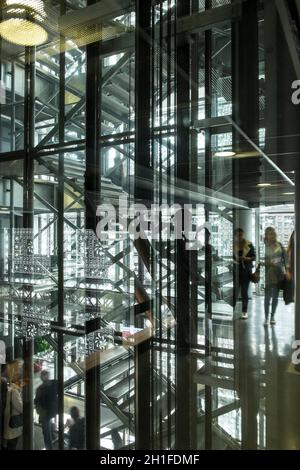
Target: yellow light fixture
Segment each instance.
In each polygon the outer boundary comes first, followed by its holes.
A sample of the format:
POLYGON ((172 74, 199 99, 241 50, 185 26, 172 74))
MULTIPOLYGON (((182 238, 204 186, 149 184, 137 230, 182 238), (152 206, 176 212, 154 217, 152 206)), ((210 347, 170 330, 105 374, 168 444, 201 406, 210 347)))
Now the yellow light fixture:
POLYGON ((236 154, 236 152, 230 151, 219 151, 214 154, 215 157, 222 157, 226 158, 227 156, 227 158, 234 157, 236 154))
POLYGON ((47 42, 48 34, 45 28, 45 21, 47 17, 44 7, 44 2, 40 0, 22 0, 18 1, 14 0, 6 0, 5 5, 2 9, 2 20, 0 24, 0 35, 7 41, 18 45, 27 46, 37 46, 47 42))

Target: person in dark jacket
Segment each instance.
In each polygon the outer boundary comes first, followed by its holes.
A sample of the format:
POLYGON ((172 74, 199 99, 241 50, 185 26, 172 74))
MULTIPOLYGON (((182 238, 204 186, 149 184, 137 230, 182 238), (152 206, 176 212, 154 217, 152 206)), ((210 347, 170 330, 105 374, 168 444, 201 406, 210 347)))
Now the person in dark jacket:
POLYGON ((85 448, 85 422, 84 418, 81 418, 79 409, 75 406, 70 409, 70 414, 73 422, 70 426, 69 437, 69 448, 75 450, 81 450, 85 448))
POLYGON ((57 380, 50 380, 49 373, 46 369, 41 372, 41 378, 42 384, 37 388, 34 402, 40 421, 42 428, 45 445, 47 450, 53 450, 53 436, 52 419, 57 415, 58 411, 57 380))
POLYGON ((241 292, 242 302, 242 319, 248 319, 248 304, 249 300, 248 293, 252 271, 253 263, 256 257, 255 249, 252 243, 245 239, 245 235, 243 229, 239 228, 235 231, 234 244, 234 263, 235 267, 234 272, 234 291, 233 306, 235 307, 239 296, 239 292, 241 292))

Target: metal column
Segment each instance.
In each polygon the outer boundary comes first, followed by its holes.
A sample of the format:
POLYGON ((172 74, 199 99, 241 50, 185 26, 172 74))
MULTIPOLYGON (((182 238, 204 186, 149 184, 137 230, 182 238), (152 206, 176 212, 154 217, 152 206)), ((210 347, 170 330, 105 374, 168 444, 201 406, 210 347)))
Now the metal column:
MULTIPOLYGON (((176 304, 175 309, 176 321, 176 414, 175 445, 177 449, 191 449, 196 447, 197 428, 196 423, 196 386, 193 382, 194 364, 191 355, 191 346, 195 341, 195 337, 197 330, 197 310, 192 304, 196 295, 192 295, 191 276, 191 269, 196 267, 193 260, 197 253, 187 251, 185 240, 176 240, 176 259, 175 264, 176 274, 176 304)), ((191 161, 191 138, 190 133, 191 111, 190 101, 191 79, 191 55, 190 38, 184 34, 179 34, 176 39, 176 83, 177 87, 176 106, 177 110, 176 131, 177 132, 175 174, 178 186, 184 182, 192 183, 192 176, 191 172, 195 165, 191 161)), ((187 0, 178 0, 176 14, 178 20, 190 13, 190 6, 187 0)), ((181 204, 190 202, 181 200, 176 197, 175 202, 181 204)), ((182 209, 182 221, 184 218, 184 214, 182 209)))
MULTIPOLYGON (((135 86, 135 127, 136 131, 135 142, 135 183, 134 192, 135 202, 143 202, 147 204, 154 199, 152 190, 143 191, 138 180, 146 177, 152 181, 151 146, 151 130, 150 126, 151 108, 151 52, 152 48, 151 39, 151 0, 136 0, 136 31, 135 35, 136 47, 135 86)), ((136 430, 135 443, 136 450, 145 449, 151 449, 152 445, 151 440, 151 340, 147 340, 135 347, 135 426, 136 430)))
MULTIPOLYGON (((64 151, 59 151, 58 174, 57 208, 58 212, 57 221, 57 236, 58 292, 58 323, 62 328, 64 325, 64 236, 64 176, 64 151)), ((64 335, 60 330, 57 334, 57 368, 58 390, 58 413, 59 419, 58 442, 58 449, 64 450, 64 335)), ((59 141, 62 146, 64 142, 65 126, 65 40, 63 36, 60 37, 60 46, 61 50, 60 54, 59 93, 59 141)), ((65 1, 62 1, 60 11, 61 15, 65 14, 65 1)))
MULTIPOLYGON (((35 80, 35 48, 31 48, 25 47, 25 99, 24 122, 24 147, 25 151, 24 166, 23 213, 23 227, 26 229, 33 229, 34 219, 34 160, 33 156, 34 140, 34 102, 35 80)), ((33 340, 24 340, 23 352, 24 362, 24 373, 25 385, 23 391, 23 449, 28 450, 33 449, 33 441, 34 437, 33 426, 33 354, 34 350, 33 345, 33 340)), ((31 297, 32 285, 25 286, 24 284, 23 289, 27 299, 23 302, 31 303, 31 297)), ((28 239, 27 243, 32 245, 33 241, 28 239)))
MULTIPOLYGON (((87 67, 86 78, 86 161, 85 184, 85 207, 86 211, 85 220, 85 226, 86 230, 96 231, 96 208, 100 201, 101 177, 99 140, 100 130, 100 102, 101 98, 100 87, 101 68, 100 53, 100 47, 99 43, 95 43, 87 45, 86 52, 87 67)), ((86 448, 89 450, 97 450, 100 446, 100 364, 97 364, 93 367, 85 371, 85 400, 86 422, 86 448)), ((99 312, 95 312, 96 318, 90 320, 86 318, 86 335, 100 329, 100 318, 97 316, 99 312)), ((85 315, 89 316, 90 311, 88 309, 85 315)), ((96 3, 93 1, 89 1, 88 4, 96 3)))
MULTIPOLYGON (((205 367, 210 371, 212 351, 212 250, 209 230, 207 228, 205 231, 205 367)), ((209 119, 212 115, 212 31, 210 29, 205 32, 205 117, 209 119)), ((212 439, 212 409, 213 405, 212 400, 213 398, 212 393, 213 391, 211 386, 205 385, 205 450, 211 450, 213 446, 212 439)), ((205 188, 209 190, 212 188, 212 163, 211 140, 211 128, 205 130, 205 188)), ((205 204, 205 222, 210 223, 210 206, 205 204)), ((205 0, 205 6, 206 10, 212 9, 211 0, 205 0)))
MULTIPOLYGON (((233 57, 233 119, 253 142, 258 142, 259 116, 259 104, 258 81, 259 77, 258 62, 258 0, 245 0, 240 8, 240 15, 233 25, 232 53, 233 57)), ((254 398, 257 384, 251 362, 246 369, 240 368, 240 395, 242 418, 242 449, 257 449, 257 404, 254 398)), ((255 177, 259 180, 259 158, 252 158, 250 163, 245 159, 236 159, 233 164, 233 196, 243 198, 247 193, 249 202, 258 201, 259 197, 259 191, 254 185, 254 189, 248 184, 249 172, 251 173, 251 186, 255 177)), ((233 138, 234 152, 245 152, 251 150, 251 144, 233 128, 233 138)), ((246 226, 242 228, 247 232, 249 228, 249 213, 237 211, 234 215, 235 227, 244 221, 246 226)), ((246 354, 246 345, 242 345, 244 354, 246 354)))

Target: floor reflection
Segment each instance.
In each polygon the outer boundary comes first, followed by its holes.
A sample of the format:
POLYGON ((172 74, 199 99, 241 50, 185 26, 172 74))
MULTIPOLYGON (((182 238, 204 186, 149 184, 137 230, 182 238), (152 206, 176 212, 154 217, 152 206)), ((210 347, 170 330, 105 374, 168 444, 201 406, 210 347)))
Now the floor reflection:
POLYGON ((286 307, 281 300, 277 312, 277 325, 264 327, 263 298, 254 296, 248 321, 235 318, 233 322, 234 346, 234 377, 235 389, 240 402, 240 423, 241 429, 240 436, 242 449, 255 449, 259 448, 276 449, 291 449, 300 448, 300 409, 299 405, 300 387, 300 374, 296 372, 291 362, 294 322, 294 313, 293 306, 286 307))

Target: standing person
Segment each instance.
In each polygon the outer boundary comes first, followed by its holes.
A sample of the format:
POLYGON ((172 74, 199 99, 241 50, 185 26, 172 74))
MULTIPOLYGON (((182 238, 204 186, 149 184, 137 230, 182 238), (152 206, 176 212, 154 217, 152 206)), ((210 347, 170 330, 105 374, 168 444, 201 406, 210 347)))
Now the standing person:
POLYGON ((20 382, 20 370, 18 361, 13 361, 12 363, 7 365, 6 374, 7 372, 7 383, 5 404, 3 424, 3 437, 6 443, 5 450, 16 450, 19 439, 22 435, 23 430, 22 421, 23 409, 22 392, 20 382))
POLYGON ((58 411, 57 380, 50 380, 49 376, 49 372, 47 370, 43 370, 40 376, 42 383, 37 389, 34 402, 41 423, 45 446, 47 450, 53 450, 53 438, 52 419, 57 415, 58 411))
POLYGON ((280 287, 284 280, 286 272, 285 266, 287 262, 285 250, 283 246, 277 239, 277 235, 275 229, 272 227, 268 227, 265 231, 265 300, 264 304, 265 310, 265 321, 264 325, 268 327, 269 321, 270 302, 271 304, 271 314, 270 325, 276 325, 275 315, 278 304, 278 302, 280 287))
POLYGON ((286 306, 295 301, 294 300, 294 293, 295 283, 294 285, 295 277, 295 270, 294 263, 295 259, 294 242, 295 232, 293 231, 290 238, 287 250, 287 261, 286 280, 285 287, 283 295, 286 306))
POLYGON ((234 293, 233 306, 235 307, 240 292, 241 290, 242 302, 242 314, 241 319, 248 319, 248 301, 249 303, 248 293, 252 270, 253 262, 256 258, 255 249, 252 243, 245 239, 244 229, 239 228, 235 230, 234 239, 234 260, 236 269, 234 271, 234 293))
POLYGON ((85 419, 80 417, 80 412, 77 406, 73 406, 70 410, 70 414, 73 421, 70 425, 69 436, 69 449, 78 450, 85 449, 85 419))

